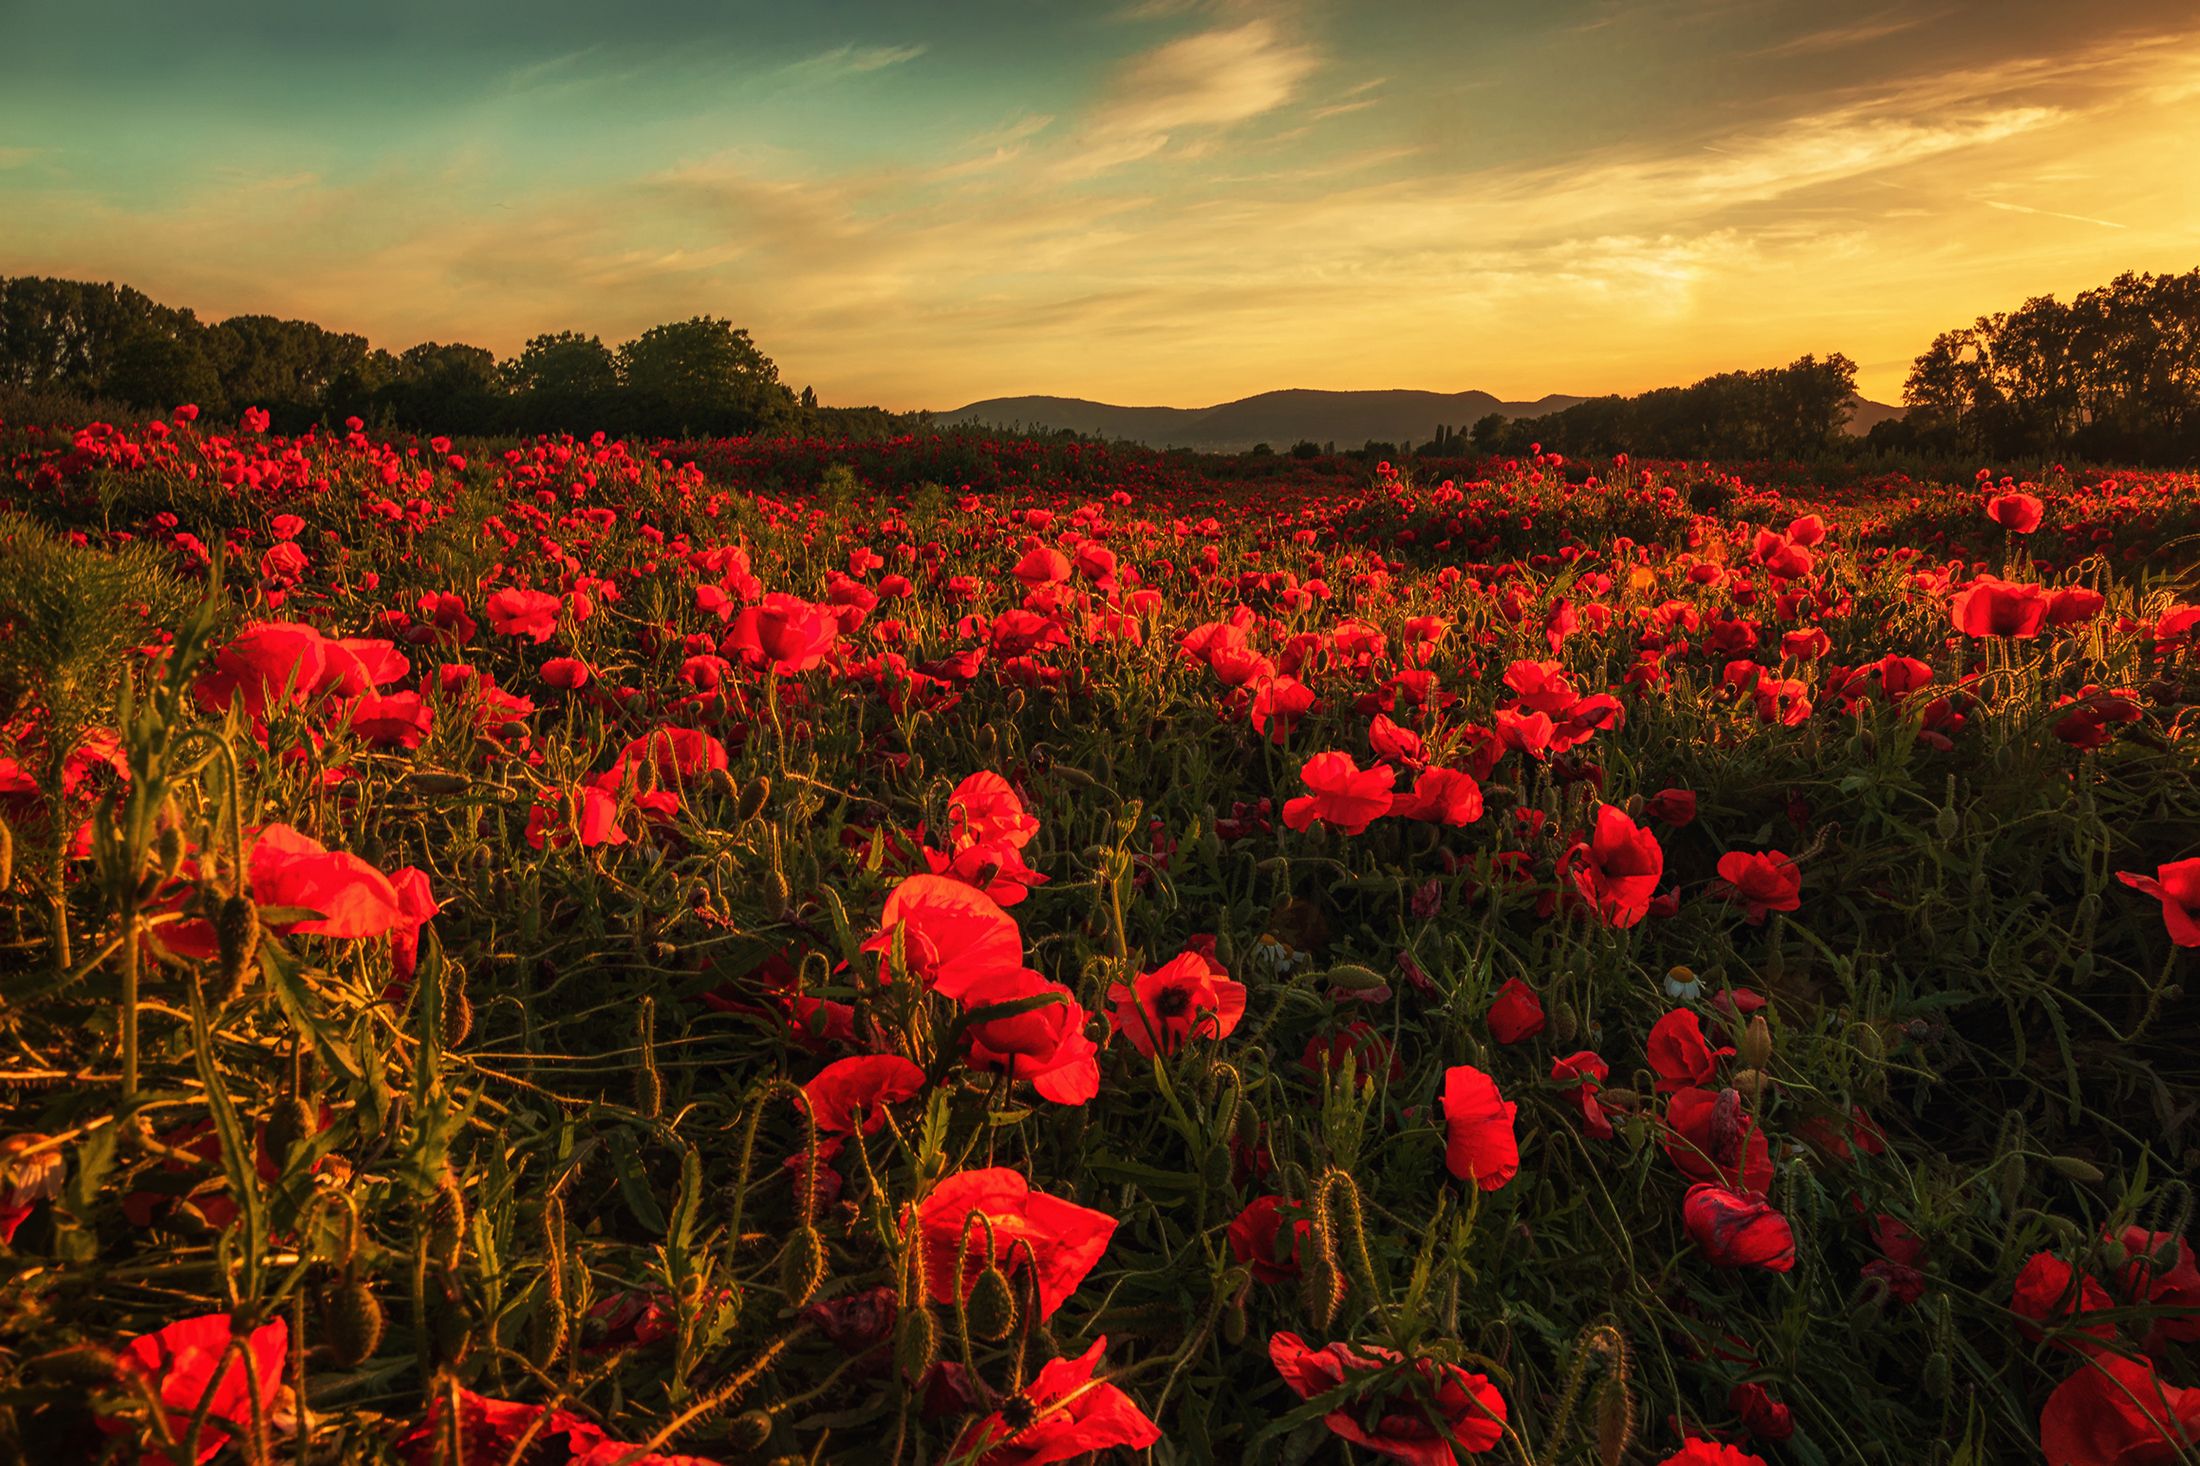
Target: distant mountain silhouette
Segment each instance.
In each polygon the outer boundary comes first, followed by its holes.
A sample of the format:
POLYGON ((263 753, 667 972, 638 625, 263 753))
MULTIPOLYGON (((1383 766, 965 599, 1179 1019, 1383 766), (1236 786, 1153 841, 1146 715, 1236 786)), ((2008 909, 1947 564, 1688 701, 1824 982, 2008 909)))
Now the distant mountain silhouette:
MULTIPOLYGON (((1416 390, 1334 391, 1291 389, 1268 392, 1205 408, 1123 406, 1075 398, 1037 395, 986 399, 937 416, 936 422, 1013 429, 1065 430, 1156 447, 1235 453, 1265 442, 1280 453, 1303 439, 1353 449, 1369 441, 1414 445, 1431 440, 1440 424, 1462 434, 1491 412, 1510 418, 1533 417, 1563 410, 1587 399, 1555 394, 1530 402, 1507 402, 1485 392, 1442 393, 1416 390)), ((1849 432, 1862 434, 1878 421, 1902 415, 1902 409, 1857 398, 1849 432)))

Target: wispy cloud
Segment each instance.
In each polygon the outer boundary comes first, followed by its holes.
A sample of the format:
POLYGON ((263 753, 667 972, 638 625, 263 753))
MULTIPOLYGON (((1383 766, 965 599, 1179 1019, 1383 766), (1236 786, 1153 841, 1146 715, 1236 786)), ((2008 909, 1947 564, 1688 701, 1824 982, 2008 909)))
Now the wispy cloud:
POLYGON ((1119 70, 1084 129, 1080 154, 1065 165, 1065 176, 1090 176, 1159 153, 1183 133, 1228 128, 1282 108, 1321 64, 1313 48, 1288 40, 1274 22, 1262 19, 1183 36, 1137 56, 1119 70))
POLYGON ((1981 203, 1987 208, 2008 212, 2059 219, 2117 230, 2127 230, 2129 226, 2114 221, 2077 214, 2039 208, 1993 199, 1982 199, 1981 203))
POLYGON ((925 54, 927 47, 922 44, 887 46, 846 44, 786 65, 780 69, 779 76, 799 84, 824 84, 880 71, 910 62, 925 54))
POLYGON ((1915 30, 1930 18, 1930 13, 1913 11, 1907 14, 1887 13, 1863 18, 1841 25, 1807 32, 1749 53, 1755 59, 1780 59, 1815 55, 1870 43, 1915 30))

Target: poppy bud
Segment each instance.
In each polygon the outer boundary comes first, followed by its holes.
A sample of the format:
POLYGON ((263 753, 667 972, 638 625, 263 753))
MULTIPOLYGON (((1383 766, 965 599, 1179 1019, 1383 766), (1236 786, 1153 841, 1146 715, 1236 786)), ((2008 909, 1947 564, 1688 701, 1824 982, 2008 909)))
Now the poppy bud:
POLYGON ((903 1314, 895 1342, 895 1363, 905 1379, 913 1382, 922 1378, 936 1360, 938 1351, 938 1328, 930 1309, 920 1301, 903 1314))
POLYGON ((265 1138, 268 1153, 278 1166, 286 1165, 293 1146, 314 1134, 318 1127, 314 1108, 299 1095, 290 1095, 276 1101, 267 1121, 265 1138))
POLYGON ((1225 1342, 1233 1347, 1242 1345, 1248 1334, 1248 1321, 1245 1299, 1242 1293, 1230 1300, 1226 1305, 1222 1319, 1221 1330, 1225 1342))
POLYGON ((1617 1375, 1607 1375, 1599 1382, 1593 1400, 1598 1459, 1602 1466, 1617 1466, 1624 1459, 1635 1432, 1635 1407, 1631 1392, 1624 1378, 1617 1375))
POLYGON ((737 818, 743 822, 756 817, 763 809, 770 796, 772 785, 768 776, 759 774, 742 788, 736 808, 737 818))
POLYGON ((780 1282, 788 1307, 798 1309, 808 1305, 826 1277, 828 1259, 824 1238, 814 1223, 805 1223, 795 1234, 781 1258, 780 1282))
POLYGON ((1580 1024, 1578 1013, 1570 1003, 1562 999, 1552 1005, 1549 1016, 1550 1026, 1554 1039, 1561 1044, 1571 1044, 1579 1034, 1580 1024))
POLYGON ((737 1451, 747 1454, 759 1451, 770 1441, 774 1421, 766 1410, 752 1409, 735 1416, 729 1423, 731 1442, 737 1451))
POLYGON ((226 898, 217 909, 214 922, 224 1003, 234 1001, 242 992, 259 937, 257 908, 250 897, 240 893, 226 898))
POLYGON ((1759 1101, 1768 1082, 1764 1072, 1756 1069, 1745 1069, 1737 1072, 1732 1076, 1733 1087, 1742 1097, 1753 1103, 1759 1101))
POLYGON ((384 1312, 374 1293, 356 1273, 351 1273, 329 1291, 324 1302, 323 1329, 336 1362, 346 1367, 355 1366, 372 1356, 381 1341, 384 1327, 384 1312))
POLYGON ((1927 1394, 1936 1399, 1946 1399, 1952 1390, 1952 1373, 1950 1359, 1945 1351, 1937 1349, 1927 1356, 1923 1370, 1922 1378, 1927 1394))
POLYGON ((998 1342, 1006 1338, 1016 1325, 1018 1312, 1016 1300, 1008 1279, 998 1266, 989 1264, 977 1277, 966 1306, 968 1329, 973 1339, 985 1342, 998 1342))
POLYGON ((2103 1241, 2100 1254, 2105 1268, 2111 1271, 2120 1270, 2129 1259, 2128 1250, 2120 1240, 2110 1236, 2103 1241))
POLYGON ((431 1249, 447 1268, 456 1268, 463 1243, 466 1220, 466 1206, 463 1192, 455 1175, 446 1170, 427 1209, 428 1230, 431 1249))
POLYGON ((471 1350, 474 1320, 456 1280, 447 1273, 441 1273, 429 1292, 430 1340, 433 1357, 444 1366, 455 1367, 463 1362, 471 1350))
POLYGON ((444 968, 442 992, 442 1041, 444 1049, 455 1049, 463 1043, 470 1033, 473 1020, 473 1007, 468 994, 465 968, 456 962, 448 962, 444 968))
POLYGON ((2095 1184, 2104 1180, 2104 1173, 2096 1166, 2078 1157, 2059 1155, 2048 1158, 2048 1164, 2059 1174, 2068 1179, 2085 1184, 2095 1184))
POLYGON ((1235 1161, 1226 1145, 1214 1145, 1204 1152, 1202 1159, 1202 1177, 1208 1189, 1218 1191, 1226 1189, 1230 1185, 1235 1161))
POLYGON ((187 851, 187 844, 181 829, 175 825, 162 830, 158 836, 156 853, 162 881, 173 880, 179 872, 187 851))
POLYGON ((409 775, 408 782, 410 786, 421 793, 433 795, 447 795, 462 792, 470 786, 470 781, 465 775, 430 771, 420 771, 409 775))
POLYGON ((709 771, 708 781, 714 791, 723 802, 729 805, 737 805, 740 792, 730 773, 725 768, 714 768, 709 771))
POLYGON ((791 892, 784 872, 775 868, 768 873, 765 888, 765 912, 768 920, 776 923, 785 919, 791 905, 791 892))
POLYGON ((1752 1016, 1738 1047, 1738 1056, 1741 1066, 1746 1069, 1761 1071, 1766 1067, 1773 1049, 1773 1041, 1766 1019, 1760 1013, 1752 1016))
POLYGON ((1347 1290, 1346 1281, 1340 1269, 1330 1260, 1318 1252, 1304 1267, 1301 1276, 1301 1298, 1310 1320, 1316 1328, 1326 1332, 1331 1327, 1342 1304, 1347 1290))
POLYGON ((1885 1039, 1874 1025, 1864 1024, 1857 1030, 1857 1045, 1859 1050, 1868 1061, 1876 1065, 1883 1062, 1886 1056, 1885 1039))
POLYGON ((1960 824, 1955 809, 1951 806, 1944 806, 1937 811, 1935 819, 1935 832, 1943 843, 1953 842, 1959 833, 1960 824))

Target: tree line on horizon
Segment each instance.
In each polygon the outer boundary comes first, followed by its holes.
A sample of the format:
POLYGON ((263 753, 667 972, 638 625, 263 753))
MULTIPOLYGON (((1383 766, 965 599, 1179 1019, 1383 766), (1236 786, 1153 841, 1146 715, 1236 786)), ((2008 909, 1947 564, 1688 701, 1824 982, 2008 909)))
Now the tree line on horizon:
POLYGON ((1474 423, 1468 439, 1479 452, 1518 456, 1537 446, 1576 457, 1626 452, 1642 457, 1754 459, 1819 457, 1839 450, 1855 392, 1855 363, 1836 352, 1823 358, 1808 354, 1783 367, 1720 373, 1687 386, 1657 389, 1637 395, 1596 397, 1541 416, 1509 418, 1493 412, 1474 423))
POLYGON ((510 359, 469 344, 424 342, 396 353, 372 347, 362 335, 329 330, 313 322, 250 313, 204 323, 191 310, 165 306, 129 286, 42 277, 0 277, 0 388, 104 400, 156 412, 187 402, 218 418, 257 406, 286 432, 354 416, 379 426, 462 435, 568 432, 675 438, 818 429, 861 438, 901 429, 909 419, 877 409, 823 409, 809 389, 793 392, 745 329, 709 315, 655 326, 615 347, 577 330, 538 334, 510 359))
MULTIPOLYGON (((121 284, 0 276, 0 389, 98 399, 152 411, 191 401, 215 417, 258 406, 285 432, 354 415, 377 426, 468 435, 595 432, 670 439, 797 431, 863 439, 928 428, 931 415, 820 407, 809 388, 795 393, 745 329, 710 315, 656 326, 615 347, 577 330, 541 334, 508 360, 472 344, 423 342, 396 354, 311 322, 249 313, 210 323, 121 284)), ((1642 457, 1806 460, 1878 452, 1950 457, 2061 458, 2157 465, 2200 462, 2200 268, 2179 276, 2127 273, 2066 303, 2046 295, 1938 336, 1915 361, 1903 395, 1908 416, 1878 424, 1860 440, 1845 433, 1855 394, 1855 364, 1842 354, 1806 355, 1782 367, 1721 373, 1684 386, 1593 398, 1546 415, 1510 419, 1490 413, 1464 432, 1446 425, 1418 452, 1522 454, 1535 444, 1576 457, 1626 452, 1642 457)))
POLYGON ((2033 297, 2013 311, 1981 317, 1971 326, 1942 333, 1916 359, 1903 395, 1911 410, 1899 433, 1923 448, 2005 458, 2058 457, 2152 465, 2200 464, 2200 267, 2182 274, 2124 273, 2108 284, 2081 293, 2065 304, 2051 296, 2033 297))

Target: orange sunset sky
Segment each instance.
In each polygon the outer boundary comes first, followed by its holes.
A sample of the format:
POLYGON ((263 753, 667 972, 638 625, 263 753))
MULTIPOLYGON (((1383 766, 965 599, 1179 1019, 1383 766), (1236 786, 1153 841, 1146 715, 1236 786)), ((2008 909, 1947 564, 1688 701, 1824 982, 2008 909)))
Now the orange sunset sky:
POLYGON ((1038 392, 1192 406, 1286 386, 1480 388, 1509 397, 1636 390, 1818 350, 1849 353, 1866 396, 1897 401, 1910 358, 1938 331, 2043 292, 2067 295, 2126 271, 2200 266, 2200 14, 2188 0, 1832 7, 1750 0, 1643 3, 898 3, 585 5, 573 0, 328 7, 259 1, 15 0, 0 5, 0 271, 122 280, 210 319, 247 311, 303 316, 395 349, 429 338, 515 351, 532 333, 574 327, 615 341, 666 318, 728 315, 826 403, 945 408, 984 396, 1038 392))

